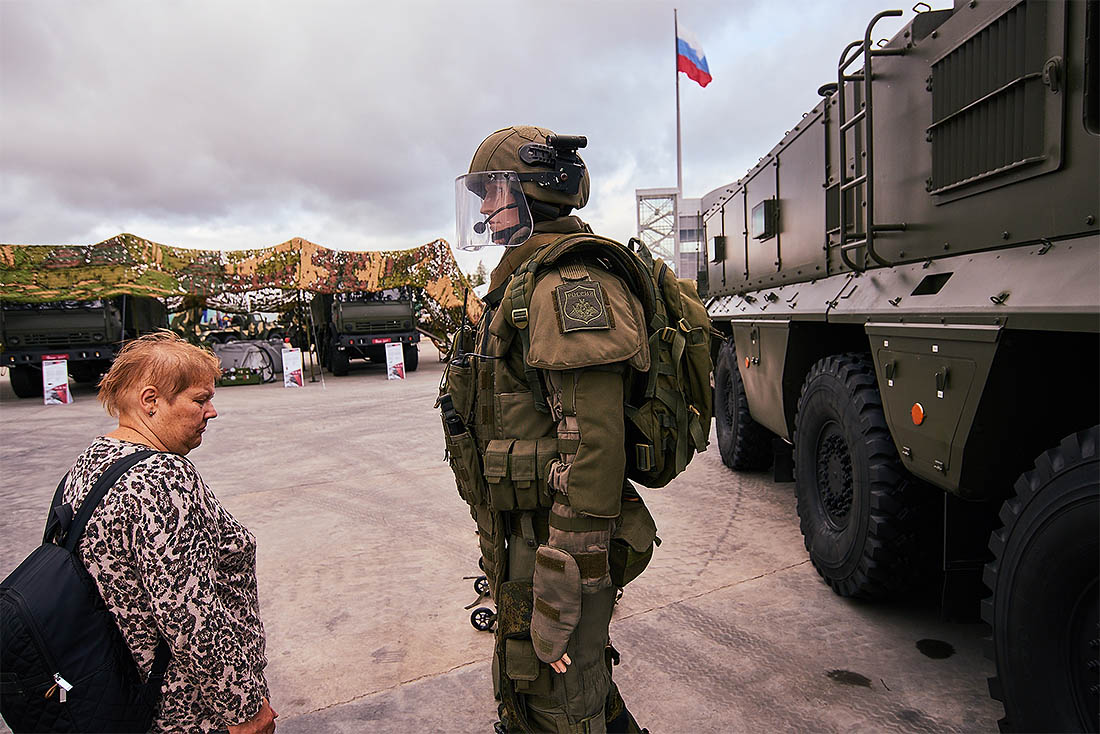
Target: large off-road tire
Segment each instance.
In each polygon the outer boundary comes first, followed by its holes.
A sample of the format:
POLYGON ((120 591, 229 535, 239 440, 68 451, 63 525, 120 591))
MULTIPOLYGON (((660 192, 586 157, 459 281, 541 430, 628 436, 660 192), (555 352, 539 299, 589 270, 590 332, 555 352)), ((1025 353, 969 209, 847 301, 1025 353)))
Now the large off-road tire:
POLYGON ((334 376, 344 376, 348 374, 349 368, 349 359, 347 351, 338 349, 334 345, 330 349, 329 362, 331 371, 334 376))
POLYGON ((1034 469, 1026 472, 1014 484, 1015 496, 1006 501, 999 515, 1005 526, 991 533, 990 549, 995 559, 986 566, 984 581, 994 593, 982 603, 982 617, 993 629, 988 651, 996 666, 996 677, 989 680, 990 695, 1003 702, 1006 716, 1000 722, 1002 731, 1097 731, 1100 705, 1098 667, 1100 628, 1100 465, 1098 458, 1099 426, 1063 438, 1061 445, 1038 456, 1034 469))
POLYGON ((17 397, 24 398, 43 397, 41 372, 32 367, 24 365, 15 365, 8 368, 10 381, 13 391, 17 397))
POLYGON ((406 372, 412 372, 417 370, 419 361, 419 354, 417 344, 407 344, 403 346, 403 356, 406 372))
POLYGON ((772 459, 772 441, 776 435, 754 421, 750 414, 747 397, 738 367, 734 342, 730 339, 719 350, 715 372, 714 412, 716 421, 717 442, 723 463, 732 470, 764 470, 770 466, 772 459))
POLYGON ((898 590, 908 580, 914 560, 913 529, 917 513, 913 503, 913 480, 900 463, 886 423, 871 358, 864 354, 831 355, 815 364, 806 378, 799 401, 794 441, 794 460, 798 515, 801 529, 813 565, 834 591, 844 597, 880 598, 898 590))

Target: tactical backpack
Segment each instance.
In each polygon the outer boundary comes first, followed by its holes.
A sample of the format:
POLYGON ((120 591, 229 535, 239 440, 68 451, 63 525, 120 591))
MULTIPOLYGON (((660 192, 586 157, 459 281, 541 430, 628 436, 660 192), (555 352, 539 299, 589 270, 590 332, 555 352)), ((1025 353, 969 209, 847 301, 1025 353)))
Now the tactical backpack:
POLYGON ((111 613, 103 602, 95 582, 81 562, 76 549, 91 515, 108 491, 128 469, 155 452, 146 450, 124 456, 109 467, 93 486, 74 517, 72 507, 62 503, 67 476, 62 479, 53 498, 42 545, 30 554, 0 585, 0 713, 13 732, 146 732, 151 726, 171 652, 165 640, 159 639, 150 677, 145 683, 111 613))
MULTIPOLYGON (((649 488, 663 487, 688 466, 695 453, 707 449, 712 412, 710 319, 692 280, 677 278, 664 261, 655 257, 641 241, 631 238, 629 248, 613 240, 588 233, 564 235, 540 248, 512 277, 501 305, 522 340, 525 362, 530 342, 527 326, 528 311, 538 272, 566 256, 590 257, 605 263, 642 302, 646 320, 651 362, 649 372, 628 391, 626 410, 627 477, 649 488)), ((546 411, 540 383, 533 368, 528 367, 528 378, 538 409, 546 411)))

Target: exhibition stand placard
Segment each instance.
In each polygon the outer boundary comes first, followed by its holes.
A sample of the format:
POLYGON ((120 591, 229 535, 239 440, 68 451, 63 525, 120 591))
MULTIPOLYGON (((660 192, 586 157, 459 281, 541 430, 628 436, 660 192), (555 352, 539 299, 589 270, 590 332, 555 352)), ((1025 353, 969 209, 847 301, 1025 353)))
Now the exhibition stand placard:
POLYGON ((297 348, 283 348, 282 353, 284 387, 304 387, 301 349, 297 348))
POLYGON ((44 355, 42 363, 43 395, 45 405, 60 405, 72 403, 73 399, 69 389, 69 377, 67 367, 67 358, 53 355, 44 355))
POLYGON ((392 342, 385 345, 386 349, 387 379, 405 379, 405 368, 403 354, 403 348, 401 344, 392 342))

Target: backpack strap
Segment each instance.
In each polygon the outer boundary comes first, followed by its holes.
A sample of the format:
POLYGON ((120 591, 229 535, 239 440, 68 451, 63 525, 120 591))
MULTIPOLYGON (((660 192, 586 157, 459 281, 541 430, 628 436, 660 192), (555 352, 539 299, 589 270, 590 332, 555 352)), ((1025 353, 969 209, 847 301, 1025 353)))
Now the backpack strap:
POLYGON ((69 475, 67 472, 59 482, 52 500, 44 532, 43 543, 51 543, 59 531, 64 532, 71 522, 72 518, 72 507, 63 503, 63 497, 69 475))
POLYGON ((521 270, 517 271, 511 278, 508 285, 508 295, 504 306, 509 309, 508 314, 509 319, 518 332, 521 340, 523 354, 525 378, 531 390, 536 410, 547 415, 549 411, 539 372, 526 361, 530 346, 529 315, 529 298, 534 288, 534 275, 541 262, 540 256, 547 248, 543 248, 534 255, 521 270))
POLYGON ((95 483, 82 503, 65 535, 65 547, 68 552, 74 552, 79 541, 92 514, 112 486, 120 479, 122 475, 139 462, 152 455, 159 452, 152 450, 140 450, 119 459, 109 466, 95 483))

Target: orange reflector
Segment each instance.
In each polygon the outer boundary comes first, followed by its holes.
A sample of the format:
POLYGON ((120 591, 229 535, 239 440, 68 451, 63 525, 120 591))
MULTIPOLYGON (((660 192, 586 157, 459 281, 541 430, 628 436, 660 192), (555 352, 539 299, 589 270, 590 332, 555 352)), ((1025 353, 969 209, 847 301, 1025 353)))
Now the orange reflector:
POLYGON ((748 369, 750 364, 750 358, 748 357, 745 358, 745 363, 746 369, 748 369))
POLYGON ((923 406, 918 402, 913 405, 911 411, 911 415, 913 423, 918 426, 922 424, 925 416, 923 406))

